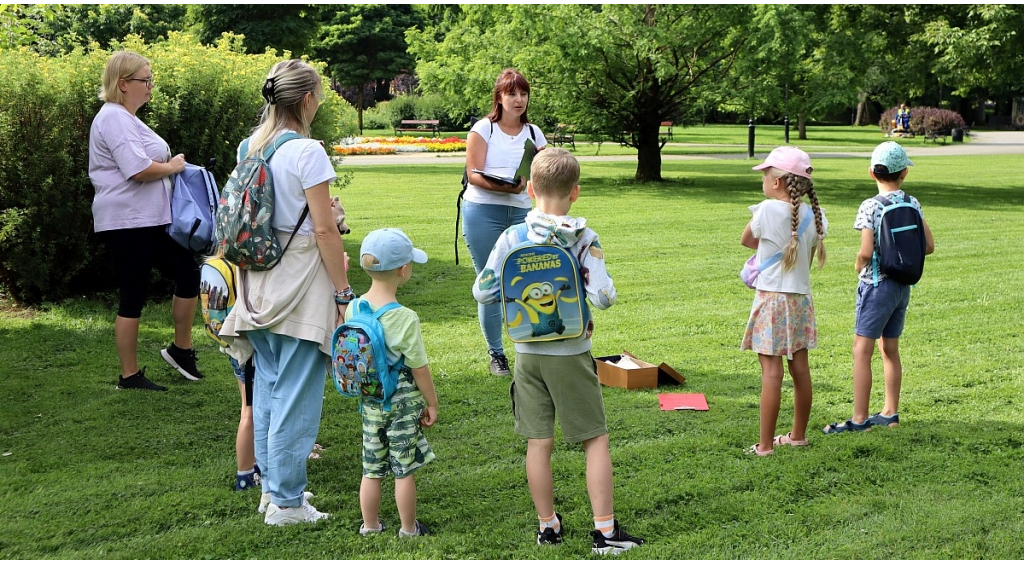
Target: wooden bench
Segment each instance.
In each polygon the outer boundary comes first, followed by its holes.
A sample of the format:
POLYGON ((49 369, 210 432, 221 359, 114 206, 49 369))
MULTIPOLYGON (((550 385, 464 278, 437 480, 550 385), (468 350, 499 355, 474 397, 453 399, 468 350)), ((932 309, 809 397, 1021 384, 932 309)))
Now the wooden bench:
POLYGON ((574 151, 575 149, 575 127, 571 125, 559 123, 551 139, 551 142, 560 146, 569 143, 574 151))
POLYGON ((669 139, 673 139, 673 121, 664 121, 660 123, 659 136, 665 136, 669 139))
POLYGON ((946 143, 946 138, 951 135, 951 130, 926 130, 924 136, 924 142, 931 141, 937 143, 941 141, 942 145, 946 143))
POLYGON ((399 127, 396 127, 396 132, 425 132, 430 131, 434 137, 440 136, 439 125, 439 120, 401 120, 399 127))

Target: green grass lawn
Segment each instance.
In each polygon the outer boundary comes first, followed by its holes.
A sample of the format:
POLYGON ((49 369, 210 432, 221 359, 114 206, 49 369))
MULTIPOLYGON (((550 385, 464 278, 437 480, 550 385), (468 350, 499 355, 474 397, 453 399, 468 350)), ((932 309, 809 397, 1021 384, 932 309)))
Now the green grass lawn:
MULTIPOLYGON (((685 387, 638 391, 604 388, 615 475, 615 517, 649 543, 623 559, 1017 559, 1024 553, 1024 377, 1021 315, 1023 311, 1024 160, 1017 156, 986 157, 917 157, 905 188, 922 202, 937 245, 914 292, 901 345, 904 373, 900 428, 827 436, 819 428, 851 416, 851 348, 856 275, 852 266, 859 239, 852 225, 857 206, 875 193, 864 159, 815 159, 815 181, 830 224, 827 266, 812 273, 820 346, 809 354, 815 394, 808 449, 779 447, 772 458, 751 457, 742 450, 757 441, 760 376, 756 355, 738 350, 753 295, 736 276, 749 251, 738 244, 751 205, 761 200, 760 177, 746 160, 665 161, 662 185, 632 183, 634 162, 584 162, 581 198, 572 209, 599 232, 620 297, 616 307, 595 313, 594 356, 630 351, 644 360, 671 364, 687 378, 685 387), (709 412, 660 412, 657 391, 704 392, 709 412)), ((569 532, 561 547, 535 546, 536 521, 524 472, 525 442, 512 432, 507 379, 491 377, 470 291, 473 273, 464 245, 458 267, 453 260, 454 219, 461 164, 446 165, 354 167, 353 183, 341 193, 353 232, 344 242, 352 255, 368 230, 399 225, 429 256, 399 297, 419 314, 440 400, 440 422, 426 433, 438 459, 417 474, 420 518, 436 535, 408 542, 398 541, 392 482, 386 482, 382 516, 390 531, 376 538, 359 537, 360 428, 356 406, 327 385, 319 441, 327 450, 308 466, 314 504, 333 516, 323 524, 270 529, 255 511, 259 493, 231 491, 239 395, 227 361, 196 324, 193 334, 206 380, 187 383, 160 359, 158 350, 172 339, 170 303, 151 303, 143 313, 139 358, 151 380, 171 387, 166 394, 114 390, 118 363, 113 346, 114 297, 79 299, 33 311, 3 301, 0 311, 0 555, 9 559, 539 559, 588 558, 591 523, 581 447, 557 444, 553 458, 556 506, 569 532)), ((789 379, 783 389, 780 434, 793 414, 789 379)), ((876 354, 872 412, 882 407, 881 366, 876 354)), ((352 272, 353 286, 360 292, 369 287, 365 274, 352 272)), ((685 140, 697 127, 675 132, 685 140)), ((859 144, 852 133, 840 142, 859 144)))

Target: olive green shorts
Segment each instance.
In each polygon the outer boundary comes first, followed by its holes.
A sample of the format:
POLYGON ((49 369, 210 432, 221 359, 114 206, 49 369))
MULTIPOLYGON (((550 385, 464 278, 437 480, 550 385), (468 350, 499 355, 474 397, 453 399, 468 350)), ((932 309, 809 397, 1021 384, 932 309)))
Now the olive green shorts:
POLYGON ((571 356, 554 356, 520 353, 516 355, 513 381, 510 391, 516 433, 529 438, 541 439, 554 437, 554 425, 556 413, 566 442, 575 443, 582 442, 607 433, 607 429, 602 394, 593 357, 589 351, 571 356))

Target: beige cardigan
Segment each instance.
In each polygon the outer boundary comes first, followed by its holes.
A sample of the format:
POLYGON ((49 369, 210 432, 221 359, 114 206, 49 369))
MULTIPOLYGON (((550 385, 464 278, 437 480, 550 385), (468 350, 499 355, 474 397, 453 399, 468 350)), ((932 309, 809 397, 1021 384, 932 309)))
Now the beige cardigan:
MULTIPOLYGON (((331 340, 338 321, 338 309, 334 304, 334 286, 321 259, 314 235, 296 235, 278 265, 268 271, 239 270, 236 302, 225 320, 219 334, 228 345, 220 349, 241 363, 249 359, 254 351, 245 335, 247 331, 265 329, 271 332, 317 343, 321 351, 329 356, 331 352, 331 340)), ((287 244, 289 233, 277 232, 282 247, 287 244)))

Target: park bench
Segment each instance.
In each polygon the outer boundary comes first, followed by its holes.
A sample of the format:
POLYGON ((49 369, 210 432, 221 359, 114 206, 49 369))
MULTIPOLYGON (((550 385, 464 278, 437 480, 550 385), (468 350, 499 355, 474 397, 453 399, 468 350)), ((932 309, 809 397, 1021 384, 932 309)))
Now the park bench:
POLYGON ((660 123, 659 136, 665 136, 669 139, 673 139, 673 121, 664 121, 660 123))
POLYGON ((924 141, 926 142, 930 140, 935 143, 941 142, 942 144, 946 144, 946 138, 951 135, 951 131, 947 129, 945 130, 926 130, 924 136, 924 141))
POLYGON ((555 144, 561 146, 567 143, 571 145, 572 149, 575 150, 575 127, 572 125, 559 123, 556 128, 551 140, 555 144))
POLYGON ((433 137, 439 136, 439 120, 401 120, 399 127, 396 127, 396 132, 425 132, 430 131, 433 137))

